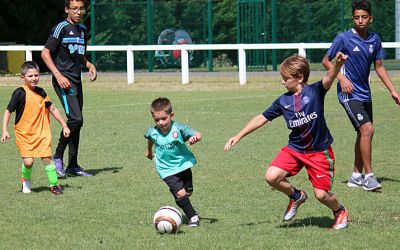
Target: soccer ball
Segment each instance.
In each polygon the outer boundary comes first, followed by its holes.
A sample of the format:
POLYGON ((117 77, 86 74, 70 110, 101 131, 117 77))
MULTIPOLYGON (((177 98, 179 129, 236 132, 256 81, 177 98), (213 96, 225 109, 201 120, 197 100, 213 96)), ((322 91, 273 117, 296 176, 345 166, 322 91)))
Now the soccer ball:
POLYGON ((159 208, 155 214, 154 215, 153 219, 153 223, 157 231, 162 234, 168 234, 177 233, 182 223, 182 216, 180 212, 175 208, 170 206, 164 206, 160 208, 159 208))

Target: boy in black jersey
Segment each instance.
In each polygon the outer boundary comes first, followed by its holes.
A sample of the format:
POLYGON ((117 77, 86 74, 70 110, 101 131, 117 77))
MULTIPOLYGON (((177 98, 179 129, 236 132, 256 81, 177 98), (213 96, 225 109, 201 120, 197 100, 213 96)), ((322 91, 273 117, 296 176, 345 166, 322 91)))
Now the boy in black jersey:
POLYGON ((47 66, 53 75, 52 80, 53 86, 63 106, 68 119, 67 123, 71 133, 69 138, 64 137, 62 132, 54 155, 58 176, 65 179, 66 174, 74 176, 92 176, 79 166, 77 160, 80 135, 80 131, 83 124, 83 117, 82 113, 83 99, 81 72, 82 66, 87 67, 91 76, 91 81, 96 80, 97 74, 95 66, 86 59, 85 55, 87 43, 87 29, 84 25, 80 23, 82 17, 86 12, 84 5, 84 0, 65 0, 65 11, 67 14, 67 19, 54 26, 42 52, 41 56, 47 66), (64 172, 63 159, 64 152, 67 146, 69 147, 69 154, 68 164, 64 172))

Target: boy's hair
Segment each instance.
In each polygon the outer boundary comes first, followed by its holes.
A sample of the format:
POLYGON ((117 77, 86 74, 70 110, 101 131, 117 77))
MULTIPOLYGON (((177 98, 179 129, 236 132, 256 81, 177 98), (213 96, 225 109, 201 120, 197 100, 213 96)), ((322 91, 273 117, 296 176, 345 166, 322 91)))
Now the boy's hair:
POLYGON ((172 106, 171 102, 168 98, 164 97, 160 97, 156 99, 151 103, 151 113, 165 111, 167 114, 171 114, 172 112, 172 106))
POLYGON ((368 0, 354 0, 352 4, 352 10, 354 15, 355 10, 364 10, 368 12, 370 16, 372 14, 371 5, 370 1, 368 0))
POLYGON ((25 75, 28 71, 28 70, 32 69, 36 69, 39 73, 39 67, 37 63, 33 61, 28 61, 24 62, 21 66, 21 75, 25 75))
POLYGON ((296 54, 287 58, 281 63, 280 67, 280 71, 283 76, 290 77, 299 77, 299 75, 303 75, 303 83, 307 83, 309 76, 310 72, 310 68, 308 60, 304 57, 300 55, 296 54))
POLYGON ((74 1, 78 2, 82 2, 85 3, 85 1, 83 0, 65 0, 65 7, 68 8, 69 8, 70 4, 70 2, 74 1))

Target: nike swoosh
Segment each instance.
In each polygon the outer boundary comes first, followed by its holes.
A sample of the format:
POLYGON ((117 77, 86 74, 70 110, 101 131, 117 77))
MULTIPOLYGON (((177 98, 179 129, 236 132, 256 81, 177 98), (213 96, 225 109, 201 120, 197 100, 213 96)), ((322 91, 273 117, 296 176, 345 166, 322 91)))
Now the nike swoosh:
POLYGON ((290 107, 291 105, 290 103, 289 105, 285 105, 284 107, 285 109, 290 107))
POLYGON ((326 175, 317 175, 317 178, 321 178, 325 176, 326 175))

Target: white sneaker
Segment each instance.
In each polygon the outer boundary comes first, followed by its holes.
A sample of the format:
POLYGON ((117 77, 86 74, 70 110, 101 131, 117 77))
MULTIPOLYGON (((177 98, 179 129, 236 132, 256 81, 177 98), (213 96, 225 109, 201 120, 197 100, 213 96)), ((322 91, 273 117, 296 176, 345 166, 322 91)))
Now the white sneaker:
POLYGON ((361 174, 358 178, 356 178, 352 176, 349 177, 347 184, 348 187, 361 187, 361 189, 364 185, 364 178, 361 174))
POLYGON ((198 215, 194 215, 196 216, 191 217, 189 221, 189 227, 198 227, 200 224, 200 217, 198 215))
POLYGON ((31 182, 30 180, 22 179, 22 190, 20 190, 24 193, 31 193, 31 182))
POLYGON ((365 177, 363 189, 367 191, 376 191, 382 188, 381 184, 378 182, 377 178, 373 175, 366 178, 365 177))

